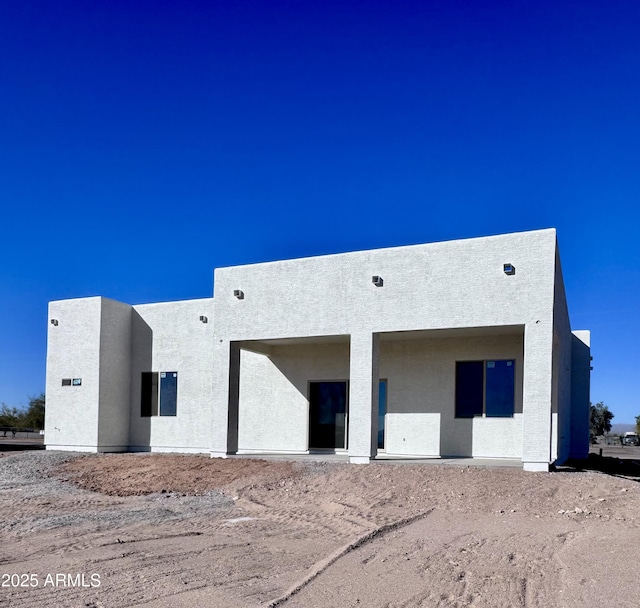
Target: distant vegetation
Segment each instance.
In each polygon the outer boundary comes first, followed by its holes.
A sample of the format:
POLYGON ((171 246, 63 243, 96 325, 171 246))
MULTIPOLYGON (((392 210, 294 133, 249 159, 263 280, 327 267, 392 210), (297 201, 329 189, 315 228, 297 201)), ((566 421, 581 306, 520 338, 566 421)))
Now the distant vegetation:
POLYGON ((590 435, 593 437, 607 434, 611 429, 611 422, 614 417, 614 415, 602 401, 596 404, 590 404, 590 435))
POLYGON ((45 399, 44 393, 36 397, 31 397, 28 405, 26 409, 20 409, 16 407, 11 407, 3 402, 0 407, 0 427, 20 428, 18 429, 28 428, 36 430, 44 429, 45 399))

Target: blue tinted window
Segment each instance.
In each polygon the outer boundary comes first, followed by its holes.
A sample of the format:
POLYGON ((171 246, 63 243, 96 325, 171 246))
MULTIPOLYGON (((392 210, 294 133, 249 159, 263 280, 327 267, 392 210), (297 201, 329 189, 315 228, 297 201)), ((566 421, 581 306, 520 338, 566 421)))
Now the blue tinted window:
POLYGON ((379 385, 379 397, 378 420, 378 448, 383 450, 384 446, 385 418, 387 407, 387 380, 380 380, 379 385))
POLYGON ((160 416, 175 416, 177 411, 177 372, 162 372, 160 375, 160 416))
POLYGON ((504 360, 500 361, 486 361, 486 386, 485 390, 486 396, 485 409, 487 417, 504 417, 513 416, 514 410, 515 376, 515 362, 512 360, 504 360))
POLYGON ((468 361, 456 363, 456 378, 455 415, 459 418, 468 418, 476 416, 499 417, 513 417, 515 406, 515 360, 490 360, 488 361, 468 361))

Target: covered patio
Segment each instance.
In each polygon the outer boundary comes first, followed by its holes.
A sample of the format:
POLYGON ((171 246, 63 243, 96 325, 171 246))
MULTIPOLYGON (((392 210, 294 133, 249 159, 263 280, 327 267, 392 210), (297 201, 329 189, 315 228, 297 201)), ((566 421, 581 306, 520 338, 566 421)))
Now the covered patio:
POLYGON ((371 459, 439 458, 493 458, 522 460, 523 420, 524 326, 510 326, 371 333, 369 341, 360 336, 342 335, 231 342, 230 347, 230 366, 228 402, 229 439, 228 453, 240 454, 333 455, 348 457, 351 462, 367 462, 371 459), (500 367, 509 372, 506 385, 498 396, 502 404, 498 410, 489 407, 496 399, 495 378, 500 367), (479 369, 481 377, 467 379, 459 367, 469 364, 479 369))

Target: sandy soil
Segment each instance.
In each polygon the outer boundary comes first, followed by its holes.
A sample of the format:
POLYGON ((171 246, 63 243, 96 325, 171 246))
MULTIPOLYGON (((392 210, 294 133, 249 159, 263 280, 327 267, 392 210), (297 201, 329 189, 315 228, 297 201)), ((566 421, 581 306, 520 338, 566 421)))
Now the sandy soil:
POLYGON ((603 473, 570 471, 534 475, 515 469, 380 463, 363 466, 340 464, 239 459, 215 460, 200 456, 128 455, 82 456, 48 452, 26 452, 0 457, 0 606, 168 607, 207 606, 217 607, 430 607, 635 607, 640 605, 640 486, 636 480, 603 473))

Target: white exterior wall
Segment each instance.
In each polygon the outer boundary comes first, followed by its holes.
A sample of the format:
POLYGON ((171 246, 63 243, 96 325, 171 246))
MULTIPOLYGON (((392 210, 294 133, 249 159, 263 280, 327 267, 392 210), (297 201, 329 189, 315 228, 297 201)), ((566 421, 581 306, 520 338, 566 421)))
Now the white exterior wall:
POLYGON ((130 400, 131 406, 131 418, 129 444, 133 450, 169 451, 178 452, 205 452, 209 449, 211 420, 213 308, 212 299, 203 299, 134 306, 130 400), (141 373, 150 371, 178 372, 177 405, 177 416, 141 417, 141 373), (208 322, 204 323, 200 321, 199 316, 207 316, 208 322))
MULTIPOLYGON (((522 454, 522 394, 523 328, 511 328, 506 335, 504 328, 496 328, 497 335, 492 335, 438 338, 439 332, 421 332, 422 338, 399 339, 395 336, 380 336, 379 377, 387 380, 386 453, 390 455, 437 456, 467 456, 520 458, 522 454), (455 419, 455 376, 456 360, 514 359, 516 371, 515 417, 502 419, 491 418, 455 419)), ((309 403, 308 384, 312 381, 329 381, 350 380, 350 345, 344 341, 331 344, 317 343, 271 346, 263 344, 245 344, 241 356, 239 400, 239 452, 306 452, 308 448, 309 403)), ((349 450, 356 424, 349 412, 349 450)))
POLYGON ((57 319, 58 325, 49 324, 47 367, 47 404, 45 416, 45 443, 48 449, 87 451, 122 451, 128 448, 131 306, 101 297, 52 302, 49 306, 49 319, 57 319), (81 386, 62 386, 62 378, 81 380, 81 386))
POLYGON ((306 452, 308 448, 308 426, 309 414, 308 381, 322 381, 349 380, 349 344, 345 341, 336 344, 303 344, 288 346, 275 346, 265 349, 265 354, 242 350, 241 355, 239 402, 239 451, 250 452, 270 451, 281 452, 306 452))
POLYGON ((107 451, 138 450, 208 452, 211 420, 211 402, 213 310, 212 299, 135 306, 97 297, 54 302, 49 305, 49 318, 58 320, 58 326, 49 325, 47 368, 45 443, 48 449, 87 451, 107 451), (140 398, 141 374, 150 371, 178 371, 177 417, 157 416, 142 418, 140 398), (82 386, 61 386, 62 378, 82 378, 82 386), (201 315, 208 317, 208 324, 198 320, 201 315))
POLYGON ((45 427, 45 443, 48 449, 87 451, 96 451, 98 446, 101 312, 102 297, 50 302, 48 310, 48 320, 57 320, 58 326, 48 324, 45 427), (82 386, 61 386, 63 378, 82 378, 82 386))
MULTIPOLYGON (((380 378, 387 379, 387 413, 385 435, 385 450, 388 455, 463 456, 509 458, 522 458, 522 428, 523 328, 513 328, 509 334, 442 338, 430 338, 386 341, 382 335, 381 349, 380 378), (457 361, 488 360, 515 359, 515 416, 508 418, 495 418, 477 417, 472 419, 455 417, 455 378, 457 361)), ((496 327, 495 332, 505 331, 496 327)))
MULTIPOLYGON (((212 455, 222 455, 230 451, 226 431, 229 412, 229 388, 225 381, 229 376, 230 347, 233 342, 319 336, 348 335, 358 344, 358 362, 350 368, 350 454, 358 460, 366 456, 362 453, 375 431, 354 426, 356 418, 372 424, 373 386, 368 384, 375 364, 373 334, 400 331, 521 325, 525 327, 523 378, 523 433, 522 456, 526 469, 548 468, 551 458, 552 347, 556 240, 554 229, 533 232, 278 262, 220 269, 215 271, 215 345, 214 420, 221 422, 212 431, 212 455), (510 276, 503 272, 504 263, 514 264, 517 273, 510 276), (384 279, 384 287, 375 287, 370 279, 375 274, 384 279), (243 290, 244 299, 234 298, 233 290, 243 290), (355 430, 369 434, 352 441, 355 430), (362 350, 369 342, 372 355, 362 350)), ((504 448, 504 452, 518 449, 517 445, 504 448)), ((485 451, 481 441, 477 450, 485 451)))
POLYGON ((128 450, 130 409, 131 331, 132 306, 112 300, 102 298, 100 354, 99 413, 98 438, 98 451, 124 451, 128 450))
POLYGON ((227 341, 338 335, 430 329, 511 325, 540 322, 547 324, 546 331, 551 335, 555 254, 555 229, 534 232, 325 256, 220 269, 215 269, 215 330, 217 338, 227 341), (510 277, 503 272, 503 263, 513 263, 518 271, 510 277), (373 274, 384 278, 384 287, 375 287, 370 280, 373 274), (237 289, 244 291, 244 299, 236 299, 232 293, 237 289))

